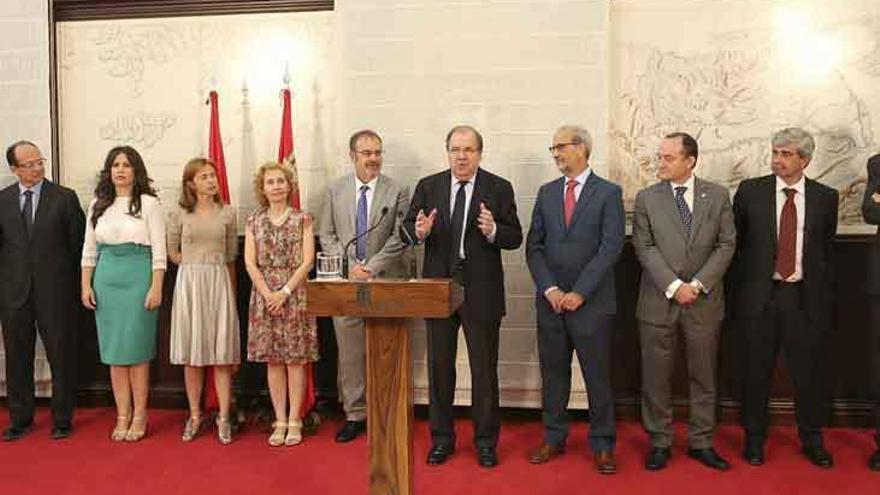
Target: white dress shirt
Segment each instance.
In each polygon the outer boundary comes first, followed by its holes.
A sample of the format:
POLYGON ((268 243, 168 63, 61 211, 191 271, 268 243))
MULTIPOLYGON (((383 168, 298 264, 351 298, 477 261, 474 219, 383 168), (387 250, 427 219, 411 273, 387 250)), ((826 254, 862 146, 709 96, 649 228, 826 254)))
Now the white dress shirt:
MULTIPOLYGON (((779 234, 782 210, 787 197, 783 189, 788 188, 795 189, 794 202, 796 210, 797 220, 796 235, 795 270, 792 275, 785 279, 786 282, 797 282, 802 280, 803 276, 802 261, 805 214, 805 178, 802 176, 798 182, 790 186, 777 176, 776 181, 776 210, 777 232, 777 241, 779 234)), ((776 280, 782 280, 781 276, 775 272, 773 278, 776 280)))

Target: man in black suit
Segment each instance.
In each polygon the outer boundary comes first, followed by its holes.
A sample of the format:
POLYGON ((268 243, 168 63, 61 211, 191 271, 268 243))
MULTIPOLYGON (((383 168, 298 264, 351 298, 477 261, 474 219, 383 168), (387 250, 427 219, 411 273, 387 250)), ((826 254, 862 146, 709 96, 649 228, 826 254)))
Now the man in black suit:
POLYGON ((0 191, 0 281, 0 313, 6 357, 7 401, 12 425, 2 434, 5 441, 17 440, 29 431, 33 423, 34 407, 34 361, 36 329, 44 344, 52 373, 52 396, 51 407, 54 425, 51 431, 52 439, 67 438, 71 433, 76 385, 76 335, 79 303, 78 298, 79 264, 85 225, 85 218, 75 193, 44 178, 47 162, 36 145, 27 141, 20 141, 7 148, 6 158, 18 182, 0 191))
POLYGON ((453 421, 453 403, 456 379, 455 362, 459 326, 464 327, 472 378, 472 413, 479 466, 490 467, 497 465, 496 447, 500 428, 499 397, 497 370, 500 322, 505 313, 505 301, 501 249, 517 249, 522 241, 522 229, 517 216, 513 187, 508 181, 479 168, 484 144, 478 130, 468 126, 456 126, 447 134, 446 145, 450 169, 421 179, 416 187, 408 214, 401 228, 400 237, 411 244, 425 244, 423 277, 452 277, 464 287, 463 305, 447 319, 426 319, 428 334, 427 344, 430 398, 429 410, 432 444, 426 463, 435 465, 444 463, 455 450, 455 433, 453 421))
MULTIPOLYGON (((868 268, 866 276, 866 289, 869 299, 870 329, 872 378, 871 382, 874 405, 875 426, 876 428, 875 441, 878 448, 868 460, 870 469, 880 471, 880 228, 873 242, 869 249, 868 268)), ((862 211, 866 223, 880 226, 880 155, 875 155, 869 159, 867 166, 868 178, 863 200, 862 211)))
POLYGON ((825 468, 833 467, 833 458, 824 446, 821 429, 824 423, 826 411, 824 355, 825 338, 832 325, 834 286, 833 244, 838 222, 838 192, 805 177, 804 170, 810 162, 815 146, 812 136, 800 128, 788 128, 776 133, 772 140, 772 175, 742 181, 736 193, 733 206, 738 238, 734 269, 734 310, 745 339, 744 381, 742 418, 746 439, 743 457, 752 465, 762 465, 769 419, 767 410, 772 372, 781 346, 795 389, 796 420, 803 453, 815 465, 825 468))

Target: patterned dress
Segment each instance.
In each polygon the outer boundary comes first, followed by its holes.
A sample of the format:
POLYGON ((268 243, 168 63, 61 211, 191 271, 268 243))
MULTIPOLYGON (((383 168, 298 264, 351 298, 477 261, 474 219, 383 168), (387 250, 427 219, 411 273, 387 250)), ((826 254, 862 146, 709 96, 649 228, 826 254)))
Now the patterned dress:
MULTIPOLYGON (((318 361, 317 327, 315 317, 306 314, 306 293, 304 283, 296 288, 288 298, 281 313, 277 315, 271 315, 264 299, 254 286, 251 293, 249 311, 248 357, 249 361, 292 364, 302 364, 318 361)), ((253 235, 255 243, 256 264, 270 289, 276 291, 282 288, 302 262, 303 226, 312 222, 311 215, 301 212, 291 212, 281 225, 272 224, 266 209, 259 209, 247 218, 247 228, 253 235)))

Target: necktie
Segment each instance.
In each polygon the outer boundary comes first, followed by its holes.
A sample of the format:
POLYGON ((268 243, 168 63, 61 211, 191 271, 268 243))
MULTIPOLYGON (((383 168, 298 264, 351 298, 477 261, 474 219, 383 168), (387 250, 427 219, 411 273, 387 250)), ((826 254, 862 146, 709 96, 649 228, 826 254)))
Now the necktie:
POLYGON ((785 281, 795 272, 796 250, 797 213, 794 198, 796 190, 792 188, 784 188, 783 191, 786 195, 786 199, 782 209, 777 242, 777 253, 775 265, 775 270, 781 277, 785 281))
POLYGON ((570 226, 571 221, 576 205, 575 188, 578 183, 575 179, 569 179, 566 184, 566 190, 564 200, 564 218, 566 227, 570 226))
POLYGON ((31 190, 24 191, 25 201, 22 210, 22 215, 25 227, 26 233, 30 236, 33 226, 33 191, 31 190))
POLYGON ((688 236, 691 234, 692 222, 693 218, 692 213, 684 197, 687 187, 683 186, 677 186, 675 189, 675 203, 681 218, 683 225, 688 236))
POLYGON ((356 236, 358 236, 356 243, 356 259, 362 261, 366 259, 367 236, 363 234, 368 230, 368 216, 367 199, 366 194, 370 187, 364 184, 360 189, 360 195, 357 202, 356 223, 356 236))
POLYGON ((465 213, 466 193, 465 188, 469 181, 459 181, 453 209, 452 220, 452 229, 453 239, 451 249, 450 258, 453 269, 457 265, 460 258, 460 252, 462 249, 462 237, 465 213))

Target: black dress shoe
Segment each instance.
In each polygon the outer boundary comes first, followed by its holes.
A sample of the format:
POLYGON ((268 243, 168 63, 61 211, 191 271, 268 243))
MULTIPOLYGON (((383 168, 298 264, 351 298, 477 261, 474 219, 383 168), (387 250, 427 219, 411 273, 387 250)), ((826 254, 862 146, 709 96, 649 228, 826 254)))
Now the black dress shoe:
POLYGON ((645 469, 653 471, 661 470, 665 468, 671 456, 671 450, 668 448, 656 447, 652 447, 645 461, 645 469))
POLYGON ((426 462, 430 465, 440 465, 446 462, 448 458, 454 454, 454 447, 450 445, 436 445, 431 448, 428 454, 426 462))
POLYGON ((498 460, 495 448, 489 447, 480 447, 478 450, 478 465, 482 467, 489 468, 494 467, 498 465, 498 460))
POLYGON ((52 430, 50 435, 51 439, 56 440, 68 438, 72 433, 72 427, 69 423, 65 425, 57 425, 53 426, 52 430))
POLYGON ((880 448, 868 459, 868 465, 870 469, 876 471, 880 471, 880 448))
POLYGON ((742 456, 747 463, 753 466, 760 466, 764 464, 765 460, 763 446, 756 443, 747 443, 744 449, 742 456))
POLYGON ((335 441, 338 443, 344 443, 352 441, 360 434, 366 431, 366 421, 346 421, 345 425, 339 430, 335 437, 335 441))
POLYGON ((14 441, 20 439, 30 431, 32 427, 32 423, 20 426, 11 425, 7 430, 5 430, 2 437, 4 441, 14 441))
POLYGON ((814 445, 808 446, 804 445, 802 449, 803 454, 815 465, 822 468, 829 468, 833 467, 833 456, 821 445, 814 445))
POLYGON ((710 468, 722 471, 730 470, 730 465, 726 460, 721 457, 711 448, 699 449, 689 449, 688 452, 689 457, 699 461, 704 465, 710 468))

